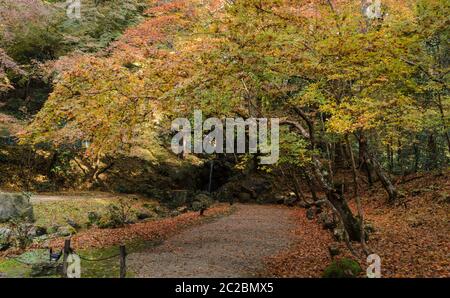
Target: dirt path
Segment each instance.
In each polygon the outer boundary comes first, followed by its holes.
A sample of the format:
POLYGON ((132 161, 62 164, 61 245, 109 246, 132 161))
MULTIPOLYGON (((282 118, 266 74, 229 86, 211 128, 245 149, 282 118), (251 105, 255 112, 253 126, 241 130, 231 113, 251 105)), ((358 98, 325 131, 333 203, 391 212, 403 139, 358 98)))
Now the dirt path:
POLYGON ((34 203, 51 202, 60 201, 75 200, 98 199, 111 199, 111 200, 127 196, 122 194, 116 195, 111 193, 103 192, 88 191, 86 192, 69 192, 51 193, 47 193, 33 194, 30 199, 31 203, 36 204, 34 203))
POLYGON ((130 268, 140 277, 250 277, 256 275, 263 267, 263 261, 265 257, 272 255, 288 247, 293 241, 291 230, 296 227, 292 215, 292 210, 285 207, 252 205, 238 205, 236 212, 229 216, 220 219, 214 222, 191 228, 167 240, 160 246, 138 253, 130 254, 128 259, 130 268))

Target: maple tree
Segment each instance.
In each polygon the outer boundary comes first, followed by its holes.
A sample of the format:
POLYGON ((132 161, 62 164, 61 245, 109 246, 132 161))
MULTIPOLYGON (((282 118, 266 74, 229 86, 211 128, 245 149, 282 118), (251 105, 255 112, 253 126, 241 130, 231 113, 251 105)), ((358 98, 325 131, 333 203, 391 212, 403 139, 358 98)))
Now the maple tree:
POLYGON ((5 91, 11 88, 12 88, 12 86, 6 72, 9 71, 13 71, 17 73, 21 73, 22 71, 15 61, 8 56, 3 49, 0 48, 0 92, 5 91))
MULTIPOLYGON (((200 38, 200 42, 213 45, 203 52, 197 67, 199 71, 180 92, 189 102, 193 98, 197 98, 196 104, 216 115, 219 109, 222 113, 259 117, 277 116, 283 118, 282 122, 298 130, 300 137, 308 140, 308 172, 327 194, 328 199, 341 215, 352 239, 359 239, 358 224, 333 184, 332 147, 347 140, 352 135, 359 145, 359 161, 353 161, 353 168, 358 163, 366 167, 369 181, 373 170, 388 193, 390 202, 395 202, 401 196, 376 155, 380 148, 375 144, 385 144, 395 139, 401 144, 401 139, 420 132, 426 129, 423 125, 431 110, 419 105, 417 99, 423 87, 418 80, 418 72, 427 69, 410 61, 412 56, 417 57, 417 51, 423 52, 422 42, 414 32, 420 27, 416 8, 396 2, 389 3, 384 18, 369 20, 361 12, 360 3, 356 1, 324 2, 307 3, 299 6, 295 1, 237 1, 229 6, 222 18, 212 21, 212 25, 202 32, 210 36, 200 38), (323 162, 329 165, 323 168, 323 162)), ((446 84, 441 82, 440 87, 447 91, 446 84)), ((438 24, 442 24, 443 20, 435 19, 438 24)), ((298 144, 292 148, 298 152, 298 144)), ((436 12, 443 7, 435 6, 436 12)))

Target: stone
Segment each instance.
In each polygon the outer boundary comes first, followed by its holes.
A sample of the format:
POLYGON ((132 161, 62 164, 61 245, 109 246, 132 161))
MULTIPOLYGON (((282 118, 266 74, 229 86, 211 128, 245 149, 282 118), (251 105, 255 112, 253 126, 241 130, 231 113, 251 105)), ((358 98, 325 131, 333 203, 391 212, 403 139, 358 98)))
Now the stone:
POLYGON ((78 230, 82 227, 80 225, 73 220, 69 218, 67 220, 66 218, 66 223, 70 226, 77 230, 78 230))
POLYGON ((177 211, 180 213, 186 213, 188 211, 188 207, 187 206, 184 206, 177 208, 177 211))
POLYGON ((35 233, 37 237, 42 236, 47 234, 47 229, 45 227, 37 226, 36 227, 36 231, 35 233))
POLYGON ((294 206, 295 202, 296 204, 297 198, 298 197, 293 196, 289 196, 285 198, 284 199, 284 205, 290 206, 290 207, 294 206))
POLYGON ((365 223, 364 227, 366 234, 370 234, 375 232, 375 226, 374 228, 373 224, 369 223, 365 223))
POLYGON ((283 195, 282 195, 278 194, 280 195, 275 195, 275 200, 277 204, 284 204, 286 199, 287 199, 287 197, 283 195))
POLYGON ((77 231, 71 226, 62 226, 58 228, 56 233, 60 236, 65 237, 76 234, 77 231))
POLYGON ((9 237, 10 236, 12 232, 9 228, 1 227, 0 228, 0 238, 7 237, 9 237))
POLYGON ((298 205, 299 207, 304 208, 308 208, 310 205, 304 201, 300 201, 298 205))
POLYGON ((309 208, 308 210, 307 208, 306 215, 307 219, 309 220, 313 220, 315 215, 315 211, 314 208, 309 208))
POLYGON ((29 235, 32 237, 39 237, 44 235, 47 234, 47 229, 44 227, 39 226, 35 226, 30 230, 29 235))
POLYGON ((59 228, 59 226, 58 225, 54 225, 47 228, 47 234, 53 234, 57 233, 57 232, 59 228))
POLYGON ((407 220, 406 220, 411 227, 416 228, 423 225, 424 223, 425 222, 421 219, 417 217, 413 216, 409 217, 408 216, 407 220))
POLYGON ((152 217, 153 216, 149 213, 144 211, 139 211, 141 212, 137 212, 136 216, 138 220, 142 220, 147 219, 152 217))
POLYGON ((100 220, 101 219, 101 215, 94 211, 89 211, 87 217, 88 215, 88 225, 96 225, 100 220))
POLYGON ((173 210, 170 212, 170 216, 173 217, 179 216, 180 214, 177 210, 173 210))
POLYGON ((166 215, 166 211, 160 206, 155 206, 153 210, 157 215, 162 216, 166 215))
POLYGON ((30 276, 34 277, 59 276, 62 272, 62 264, 57 264, 49 262, 42 262, 44 263, 40 263, 32 265, 31 269, 30 276))
POLYGON ((2 251, 8 249, 11 245, 11 236, 12 232, 10 229, 6 228, 0 228, 0 251, 2 251))
POLYGON ((332 258, 335 256, 339 255, 340 253, 340 249, 336 246, 332 245, 328 247, 329 253, 332 258))
POLYGON ((244 192, 240 192, 238 196, 238 200, 243 203, 251 202, 252 198, 251 194, 244 192))
POLYGON ((412 195, 410 196, 417 196, 421 194, 422 190, 420 189, 415 189, 413 190, 412 190, 410 194, 412 195))
POLYGON ((34 242, 41 243, 50 239, 49 236, 50 235, 45 234, 47 235, 44 235, 38 236, 33 239, 34 242))
POLYGON ((322 227, 325 229, 331 230, 335 228, 336 228, 337 224, 333 217, 333 215, 325 212, 324 212, 319 215, 319 220, 322 224, 322 227))
POLYGON ((339 227, 338 227, 333 230, 333 235, 336 241, 343 241, 345 238, 345 230, 343 228, 339 227))
POLYGON ((218 201, 225 202, 230 202, 232 199, 233 195, 232 191, 231 193, 225 185, 224 187, 221 187, 216 193, 215 191, 215 196, 218 201))
POLYGON ((34 220, 33 206, 30 202, 30 198, 27 194, 13 193, 0 193, 0 222, 6 222, 12 219, 19 218, 26 219, 30 221, 34 220))
MULTIPOLYGON (((237 200, 244 203, 248 202, 269 203, 271 204, 276 203, 276 197, 273 191, 273 187, 270 181, 264 178, 253 175, 246 177, 242 176, 238 177, 235 177, 220 187, 217 192, 217 196, 216 196, 219 201, 228 202, 235 198, 237 200)), ((283 204, 282 200, 280 203, 283 204)))
POLYGON ((440 204, 449 204, 450 202, 450 196, 449 194, 445 192, 442 192, 438 194, 437 199, 437 203, 440 204))

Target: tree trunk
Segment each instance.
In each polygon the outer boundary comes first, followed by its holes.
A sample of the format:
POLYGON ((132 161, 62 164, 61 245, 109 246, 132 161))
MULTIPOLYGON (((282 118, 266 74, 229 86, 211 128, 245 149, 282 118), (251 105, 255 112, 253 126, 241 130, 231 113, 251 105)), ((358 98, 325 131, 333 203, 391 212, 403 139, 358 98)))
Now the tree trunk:
POLYGON ((99 177, 102 174, 106 172, 112 168, 114 164, 114 161, 112 161, 103 167, 97 167, 93 174, 91 178, 91 181, 96 183, 98 185, 103 185, 103 183, 99 177))
POLYGON ((362 157, 364 161, 369 167, 373 169, 380 180, 383 186, 387 192, 389 197, 388 201, 392 203, 392 202, 396 201, 399 195, 397 190, 384 170, 375 157, 371 155, 368 149, 367 141, 364 135, 361 133, 359 137, 359 142, 360 146, 359 151, 360 157, 362 157))
POLYGON ((445 136, 447 141, 448 148, 449 154, 450 152, 450 137, 448 131, 445 117, 444 108, 442 102, 442 100, 440 94, 438 96, 438 106, 440 113, 442 123, 444 131, 445 136))
POLYGON ((375 158, 370 158, 369 156, 370 163, 374 165, 373 166, 383 186, 387 192, 389 196, 389 202, 395 202, 399 196, 398 192, 396 188, 392 183, 390 179, 386 173, 384 171, 381 166, 375 158))
POLYGON ((291 169, 290 171, 288 168, 289 176, 289 177, 286 175, 282 167, 280 167, 281 172, 284 179, 288 180, 292 180, 292 187, 293 188, 289 187, 294 193, 296 197, 296 199, 294 203, 298 201, 302 201, 306 202, 306 199, 302 191, 301 191, 299 183, 295 173, 295 170, 291 169))
POLYGON ((365 171, 367 176, 369 187, 373 187, 372 169, 366 159, 366 155, 365 152, 367 152, 367 141, 363 135, 361 133, 361 135, 358 140, 359 150, 359 161, 360 169, 365 171))
POLYGON ((319 160, 315 157, 313 157, 313 166, 314 175, 317 181, 325 192, 328 200, 333 206, 336 210, 341 218, 345 229, 349 236, 350 240, 357 241, 361 241, 360 229, 360 225, 358 220, 354 216, 345 199, 337 192, 335 188, 330 185, 326 180, 321 172, 321 164, 319 160))
POLYGON ((393 155, 391 145, 389 142, 387 145, 387 155, 389 167, 389 172, 392 173, 394 168, 393 159, 393 155))
POLYGON ((302 191, 296 175, 294 171, 292 171, 293 184, 294 190, 296 196, 299 201, 302 200, 305 202, 306 202, 306 199, 302 191))
POLYGON ((429 134, 427 148, 428 146, 428 155, 427 170, 431 170, 437 168, 438 164, 437 156, 438 156, 437 148, 435 138, 433 133, 432 132, 429 134))

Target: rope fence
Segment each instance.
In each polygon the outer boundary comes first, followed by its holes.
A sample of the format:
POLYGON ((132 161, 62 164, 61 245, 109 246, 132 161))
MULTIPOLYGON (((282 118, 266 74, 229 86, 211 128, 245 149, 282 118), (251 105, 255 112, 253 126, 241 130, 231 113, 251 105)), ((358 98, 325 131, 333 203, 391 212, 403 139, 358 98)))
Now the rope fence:
POLYGON ((85 257, 84 257, 78 253, 74 252, 74 253, 80 257, 80 259, 85 261, 92 262, 106 261, 107 260, 121 256, 120 255, 120 254, 121 253, 117 254, 107 257, 105 257, 97 259, 92 259, 85 257))

